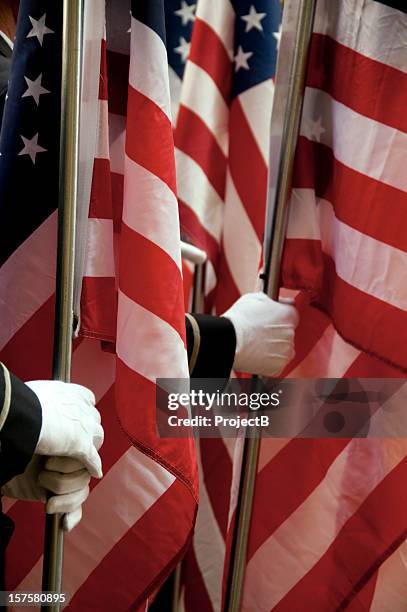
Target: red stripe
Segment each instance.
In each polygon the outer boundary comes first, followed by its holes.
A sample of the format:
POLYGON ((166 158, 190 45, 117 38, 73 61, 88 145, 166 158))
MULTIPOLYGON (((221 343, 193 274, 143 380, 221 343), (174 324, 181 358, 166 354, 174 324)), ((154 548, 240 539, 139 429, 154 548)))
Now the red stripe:
POLYGON ((289 364, 286 369, 282 372, 281 377, 285 377, 297 367, 309 355, 321 338, 330 324, 329 318, 317 308, 311 306, 308 302, 305 295, 302 292, 297 298, 295 304, 299 312, 300 317, 300 321, 295 334, 295 357, 289 364))
POLYGON ((123 223, 121 234, 120 283, 120 289, 130 298, 172 326, 178 333, 185 344, 185 330, 183 284, 181 273, 173 259, 157 245, 133 230, 123 223))
POLYGON ((230 174, 245 209, 260 242, 263 238, 266 200, 267 184, 267 168, 259 148, 251 130, 245 114, 238 99, 235 99, 231 105, 230 116, 230 123, 229 162, 230 174))
POLYGON ((80 336, 102 340, 109 342, 114 342, 116 337, 117 294, 115 284, 115 279, 112 277, 95 277, 85 276, 83 280, 81 298, 81 321, 80 336))
POLYGON ((14 374, 23 380, 35 380, 48 379, 52 378, 53 331, 54 312, 55 304, 55 297, 53 294, 14 335, 11 339, 0 352, 0 358, 14 374))
POLYGON ((200 443, 203 477, 205 486, 218 527, 224 538, 226 538, 228 520, 230 497, 230 485, 232 481, 232 462, 229 454, 222 439, 215 439, 201 438, 200 443))
POLYGON ((107 68, 106 45, 106 41, 102 38, 101 45, 101 62, 100 67, 99 90, 99 100, 108 100, 108 91, 107 72, 107 68))
POLYGON ((112 202, 112 193, 111 182, 110 163, 108 159, 98 158, 94 159, 89 215, 90 218, 113 219, 112 202))
POLYGON ((312 600, 316 612, 330 610, 344 610, 373 575, 381 564, 400 544, 407 534, 405 512, 407 505, 407 491, 405 485, 407 474, 407 461, 405 458, 392 470, 367 498, 357 511, 345 524, 328 550, 314 566, 273 609, 273 612, 301 609, 302 602, 312 600))
POLYGON ((328 200, 333 206, 338 219, 363 233, 371 236, 376 239, 406 251, 407 246, 404 228, 407 203, 407 197, 405 193, 380 181, 373 179, 350 168, 335 159, 332 149, 325 145, 312 141, 300 136, 297 147, 293 185, 297 188, 309 188, 315 190, 316 196, 328 200), (391 206, 391 215, 389 215, 389 206, 391 206))
POLYGON ((285 244, 283 285, 290 288, 307 288, 313 295, 313 301, 329 313, 336 328, 343 338, 358 348, 385 360, 391 365, 403 371, 407 371, 407 354, 405 350, 407 343, 407 313, 396 307, 363 292, 344 281, 336 274, 334 262, 330 257, 322 253, 320 242, 311 240, 288 239, 285 244))
POLYGON ((232 80, 232 62, 221 40, 211 27, 197 17, 194 26, 190 53, 188 59, 206 71, 218 88, 226 103, 229 104, 231 92, 232 80))
POLYGON ((185 610, 188 612, 192 611, 201 612, 214 612, 212 604, 201 572, 197 561, 195 552, 193 547, 191 546, 182 565, 182 582, 185 586, 185 610))
POLYGON ((130 60, 129 56, 124 54, 115 52, 108 49, 107 52, 108 89, 109 108, 109 112, 126 117, 127 111, 128 88, 129 72, 129 66, 130 60))
POLYGON ((402 374, 399 369, 394 368, 376 357, 373 356, 366 353, 361 353, 348 369, 344 375, 344 377, 351 378, 400 378, 402 374))
POLYGON ((218 274, 218 281, 215 305, 217 314, 223 314, 241 295, 232 275, 228 264, 226 258, 225 254, 222 249, 221 253, 218 274))
POLYGON ((138 448, 162 465, 188 486, 193 494, 197 497, 197 468, 194 460, 195 454, 195 447, 193 438, 178 438, 175 444, 174 439, 158 437, 156 423, 155 409, 156 401, 156 385, 128 367, 121 359, 117 357, 116 386, 116 407, 122 427, 134 444, 138 448))
POLYGON ((189 541, 191 525, 193 524, 196 506, 189 492, 182 483, 175 481, 169 488, 143 515, 137 522, 114 546, 85 581, 72 599, 69 606, 69 610, 90 610, 94 609, 103 611, 136 609, 147 597, 153 593, 169 574, 189 541), (100 588, 104 585, 109 588, 100 588), (153 555, 148 551, 154 551, 153 555))
POLYGON ((175 144, 181 151, 189 156, 201 167, 211 184, 217 192, 223 201, 224 197, 227 161, 223 152, 211 132, 203 121, 192 111, 181 105, 179 111, 177 122, 177 126, 174 134, 175 144))
POLYGON ((128 95, 128 110, 126 144, 126 154, 134 161, 158 177, 169 186, 172 191, 176 194, 174 151, 173 134, 171 122, 162 110, 149 98, 129 86, 128 95), (157 155, 157 145, 160 149, 157 155))
POLYGON ((215 269, 216 269, 218 262, 219 250, 219 246, 216 240, 204 227, 193 209, 188 205, 179 199, 180 220, 182 233, 196 246, 206 252, 215 269))
MULTIPOLYGON (((324 90, 337 100, 357 112, 396 129, 407 132, 407 121, 405 95, 407 87, 407 75, 403 72, 384 63, 374 60, 351 49, 322 34, 313 34, 307 84, 312 87, 324 90)), ((382 56, 385 60, 386 53, 382 56)))
POLYGON ((358 594, 353 600, 346 608, 346 612, 364 612, 371 609, 372 602, 373 602, 378 574, 377 570, 372 577, 361 590, 358 594))
POLYGON ((318 485, 322 481, 331 465, 347 445, 350 440, 342 439, 292 439, 257 475, 252 523, 248 554, 249 560, 261 546, 288 517, 299 507, 318 485))

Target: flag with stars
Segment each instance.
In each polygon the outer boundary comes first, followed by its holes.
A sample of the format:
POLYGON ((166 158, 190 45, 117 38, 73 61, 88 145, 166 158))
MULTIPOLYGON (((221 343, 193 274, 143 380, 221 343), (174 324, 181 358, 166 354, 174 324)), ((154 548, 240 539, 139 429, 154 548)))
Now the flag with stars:
POLYGON ((166 36, 171 96, 172 114, 172 120, 175 125, 178 113, 181 92, 181 86, 186 64, 190 49, 193 26, 195 21, 196 3, 191 0, 165 0, 164 4, 165 8, 166 36))
MULTIPOLYGON (((297 146, 289 218, 282 271, 282 286, 295 292, 300 321, 296 334, 296 355, 283 374, 295 378, 406 378, 407 296, 405 278, 407 259, 407 182, 404 168, 407 151, 407 125, 405 109, 407 96, 407 9, 404 2, 367 0, 317 0, 300 131, 297 146)), ((316 612, 349 610, 405 612, 406 606, 406 513, 407 439, 345 439, 343 429, 336 439, 262 440, 248 550, 242 610, 286 612, 311 608, 316 612)))
MULTIPOLYGON (((84 83, 80 118, 95 116, 81 133, 81 156, 79 184, 89 175, 89 219, 84 218, 79 238, 84 244, 84 273, 79 336, 73 346, 72 380, 93 389, 106 435, 101 451, 104 477, 91 483, 80 524, 65 537, 63 585, 71 611, 147 609, 147 600, 171 571, 191 537, 197 502, 194 439, 171 441, 158 439, 155 426, 155 381, 158 376, 188 377, 185 335, 178 208, 175 190, 174 150, 169 102, 163 2, 113 0, 107 3, 107 42, 103 37, 105 1, 91 0, 85 3, 84 83), (116 268, 115 254, 121 262, 116 268), (144 265, 134 267, 136 259, 144 265)), ((21 0, 11 78, 1 139, 0 175, 1 223, 0 312, 0 358, 23 380, 51 378, 57 223, 61 41, 62 3, 51 0, 21 0)), ((7 551, 7 584, 10 590, 37 591, 41 585, 44 514, 43 504, 3 499, 3 508, 17 526, 7 551)))
MULTIPOLYGON (((172 1, 170 20, 176 30, 168 41, 170 66, 183 79, 175 135, 178 194, 182 232, 195 244, 207 252, 209 260, 206 278, 206 301, 208 310, 214 306, 220 314, 241 295, 256 289, 261 258, 266 200, 269 146, 269 132, 281 14, 279 0, 216 0, 172 1), (179 46, 189 55, 184 62, 179 46)), ((198 444, 201 473, 200 498, 194 541, 184 564, 184 582, 183 599, 186 610, 198 609, 206 612, 222 609, 222 582, 225 577, 234 506, 233 475, 238 478, 241 446, 231 440, 201 439, 198 444)))
MULTIPOLYGON (((292 377, 405 377, 405 285, 404 281, 406 186, 402 166, 406 149, 406 54, 401 51, 407 29, 406 11, 401 2, 319 0, 294 177, 294 186, 283 270, 283 284, 293 292, 301 319, 296 335, 296 357, 283 374, 292 377)), ((261 447, 245 577, 242 610, 289 612, 311 606, 319 612, 348 609, 404 611, 407 594, 405 583, 405 508, 406 446, 404 442, 355 440, 263 440, 261 447)), ((247 280, 255 278, 260 246, 263 216, 256 218, 254 202, 265 202, 269 97, 260 98, 261 87, 254 40, 265 35, 269 2, 205 2, 198 2, 189 58, 186 65, 176 134, 178 182, 182 225, 194 242, 210 253, 213 272, 207 292, 220 313, 247 280), (262 166, 249 144, 254 138, 265 160, 262 166)), ((226 441, 201 440, 199 445, 201 474, 200 501, 194 540, 183 567, 184 585, 181 596, 185 610, 211 612, 222 609, 222 590, 236 500, 236 487, 230 486, 239 470, 239 446, 226 441)), ((276 23, 270 35, 278 46, 281 31, 276 23)))
POLYGON ((4 264, 14 252, 56 209, 58 194, 61 54, 61 8, 58 3, 33 0, 23 0, 20 4, 20 13, 28 18, 20 18, 11 68, 11 75, 5 108, 0 140, 0 212, 1 218, 0 265, 4 264))
POLYGON ((261 255, 267 186, 268 140, 281 12, 279 0, 237 1, 223 0, 218 3, 199 1, 194 12, 192 2, 173 3, 171 20, 178 25, 169 56, 171 65, 183 79, 179 112, 175 132, 179 200, 182 230, 191 241, 208 253, 209 261, 206 290, 208 307, 215 305, 217 312, 222 312, 240 296, 256 288, 261 255), (191 35, 192 16, 196 17, 191 35))

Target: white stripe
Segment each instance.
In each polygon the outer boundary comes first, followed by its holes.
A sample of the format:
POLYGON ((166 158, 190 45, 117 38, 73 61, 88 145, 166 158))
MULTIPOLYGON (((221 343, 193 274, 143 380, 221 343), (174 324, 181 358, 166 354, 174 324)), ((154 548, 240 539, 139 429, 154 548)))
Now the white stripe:
POLYGON ((111 113, 109 113, 109 139, 110 163, 111 171, 120 174, 124 175, 125 144, 126 128, 126 118, 122 116, 111 113))
POLYGON ((274 84, 272 79, 268 79, 248 89, 239 95, 239 100, 246 118, 266 165, 268 165, 269 161, 270 127, 271 115, 274 93, 274 84))
POLYGON ((228 106, 214 81, 207 72, 191 61, 187 63, 184 75, 181 99, 181 104, 196 114, 205 123, 225 155, 228 153, 228 130, 229 110, 228 106))
POLYGON ((312 127, 310 119, 320 119, 324 130, 319 141, 332 148, 335 158, 350 168, 377 180, 407 192, 407 174, 404 170, 405 166, 405 152, 407 148, 407 134, 369 118, 354 111, 348 107, 336 101, 328 94, 318 89, 307 88, 304 97, 303 119, 301 126, 301 134, 309 138, 313 137, 310 131, 312 127))
POLYGON ((127 226, 131 228, 159 246, 172 258, 181 271, 182 267, 181 258, 178 201, 172 190, 161 179, 126 156, 125 163, 124 197, 123 220, 127 226))
POLYGON ((96 144, 96 148, 95 157, 102 159, 109 159, 110 156, 109 151, 109 125, 108 100, 99 100, 99 116, 98 127, 99 131, 97 140, 96 144))
POLYGON ((176 123, 178 114, 181 95, 182 85, 182 81, 178 75, 172 67, 168 64, 169 76, 170 95, 171 105, 171 111, 173 124, 175 127, 176 123))
POLYGON ((232 463, 232 476, 230 490, 230 497, 227 528, 229 530, 236 508, 240 491, 241 475, 242 459, 244 447, 244 438, 245 428, 240 428, 238 438, 236 438, 233 450, 232 463))
POLYGON ((248 216, 246 210, 241 201, 229 172, 227 174, 223 235, 222 239, 224 252, 231 274, 241 295, 255 290, 257 283, 261 253, 261 245, 255 232, 248 216))
POLYGON ((207 295, 216 287, 217 281, 215 270, 213 265, 211 261, 207 260, 206 264, 205 281, 205 286, 204 291, 205 295, 207 295))
POLYGON ((85 268, 84 275, 92 277, 115 277, 115 270, 113 246, 113 221, 109 219, 90 218, 88 221, 88 230, 86 254, 85 268))
POLYGON ((75 350, 73 354, 72 369, 71 378, 73 382, 83 385, 92 389, 98 403, 114 383, 115 375, 115 354, 102 350, 99 342, 92 339, 84 339, 75 350))
POLYGON ((202 460, 199 450, 199 444, 197 444, 198 462, 200 469, 200 482, 199 489, 200 493, 199 506, 195 528, 194 537, 194 547, 197 563, 203 580, 214 610, 221 610, 223 565, 225 556, 225 543, 208 496, 203 477, 201 465, 202 460))
MULTIPOLYGON (((83 519, 75 529, 65 536, 64 555, 64 590, 71 598, 92 572, 127 532, 153 505, 168 489, 176 478, 160 465, 140 451, 133 447, 124 453, 92 491, 83 508, 83 519), (91 547, 84 547, 84 542, 92 542, 91 547)), ((41 583, 42 556, 18 586, 20 590, 36 591, 41 583)))
POLYGON ((394 452, 389 453, 386 448, 387 440, 371 440, 368 446, 365 439, 353 439, 346 448, 332 464, 323 480, 308 497, 272 535, 262 545, 256 552, 248 564, 246 573, 243 612, 268 612, 308 573, 328 549, 345 523, 357 510, 369 494, 402 458, 403 450, 394 445, 394 452))
POLYGON ((322 34, 326 34, 335 39, 340 43, 370 58, 407 72, 407 53, 401 52, 407 48, 407 15, 383 4, 372 0, 346 0, 346 4, 340 0, 318 0, 314 31, 322 34))
POLYGON ((407 599, 407 583, 406 579, 407 567, 407 542, 405 541, 381 566, 378 573, 373 600, 370 608, 370 612, 395 612, 404 610, 407 599))
MULTIPOLYGON (((100 136, 100 127, 107 121, 107 109, 101 107, 99 97, 99 84, 101 53, 101 43, 104 34, 105 16, 105 2, 101 0, 91 0, 84 5, 83 62, 81 97, 79 163, 78 192, 78 201, 76 209, 76 220, 74 288, 73 307, 75 313, 79 316, 85 260, 87 228, 89 213, 94 161, 100 136), (102 115, 104 109, 106 114, 102 115)), ((103 128, 107 131, 107 123, 103 128)))
POLYGON ((318 239, 316 233, 319 225, 322 234, 321 238, 323 251, 334 259, 337 274, 341 279, 360 290, 376 298, 407 312, 407 285, 401 281, 404 277, 407 266, 407 253, 388 245, 360 232, 340 221, 336 218, 331 204, 324 199, 315 198, 314 192, 310 189, 299 189, 294 191, 287 235, 288 238, 305 238, 318 239))
POLYGON ((360 356, 361 352, 343 340, 335 330, 333 325, 329 325, 319 340, 301 363, 289 373, 288 378, 316 377, 323 378, 341 378, 351 366, 356 359, 360 356))
POLYGON ((179 198, 195 212, 206 231, 214 237, 217 242, 219 242, 222 229, 224 203, 216 191, 208 180, 207 176, 202 169, 192 158, 176 148, 175 153, 177 173, 177 189, 179 198))
POLYGON ((0 302, 0 348, 1 350, 14 335, 55 292, 56 248, 57 216, 55 211, 27 238, 23 244, 16 249, 0 269, 0 295, 4 297, 0 302))
POLYGON ((219 39, 224 45, 229 57, 233 57, 234 32, 235 14, 233 7, 230 0, 202 0, 198 2, 196 17, 207 23, 217 35, 219 39))
POLYGON ((129 299, 123 292, 119 291, 118 312, 117 355, 129 368, 137 372, 147 379, 155 383, 157 378, 180 378, 185 379, 189 378, 186 350, 183 342, 176 330, 169 324, 138 304, 129 299), (142 351, 139 347, 145 347, 142 351))
POLYGON ((170 98, 168 71, 168 61, 166 48, 162 40, 156 32, 138 20, 131 18, 131 47, 129 77, 129 84, 136 90, 140 92, 153 101, 167 116, 171 121, 170 98))

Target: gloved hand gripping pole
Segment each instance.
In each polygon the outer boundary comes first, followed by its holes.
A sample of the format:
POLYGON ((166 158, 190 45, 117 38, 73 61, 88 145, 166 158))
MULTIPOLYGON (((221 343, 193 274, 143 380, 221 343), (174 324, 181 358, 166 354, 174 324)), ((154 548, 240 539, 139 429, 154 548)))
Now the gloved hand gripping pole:
MULTIPOLYGON (((264 290, 272 299, 277 300, 279 296, 281 263, 288 219, 289 203, 295 154, 299 131, 310 43, 313 27, 316 0, 286 0, 284 7, 282 39, 283 45, 285 33, 285 24, 296 24, 294 37, 285 49, 281 47, 279 54, 271 126, 269 179, 264 247, 265 270, 264 279, 264 290)), ((232 545, 225 604, 225 609, 229 612, 239 612, 242 604, 245 571, 247 562, 247 548, 250 530, 261 438, 258 432, 252 432, 252 437, 245 437, 239 491, 236 513, 234 537, 232 545)))
MULTIPOLYGON (((79 140, 83 33, 83 0, 63 0, 62 58, 60 154, 58 216, 58 234, 55 319, 53 364, 53 379, 70 382, 73 326, 73 298, 76 216, 78 192, 79 140)), ((62 515, 46 515, 43 568, 42 590, 60 593, 62 586, 63 542, 62 515)), ((44 610, 59 611, 60 603, 41 608, 44 610)))

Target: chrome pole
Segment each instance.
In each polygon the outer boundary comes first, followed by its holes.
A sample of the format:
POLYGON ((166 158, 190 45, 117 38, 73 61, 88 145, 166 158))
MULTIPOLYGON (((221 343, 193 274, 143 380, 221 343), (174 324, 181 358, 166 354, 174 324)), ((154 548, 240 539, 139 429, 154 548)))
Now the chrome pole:
MULTIPOLYGON (((316 0, 297 0, 294 5, 294 1, 284 3, 284 11, 297 11, 295 32, 290 61, 288 81, 284 82, 286 75, 281 74, 287 63, 287 57, 282 57, 282 48, 279 54, 279 65, 276 77, 276 89, 271 126, 271 135, 276 134, 279 138, 276 156, 275 142, 271 136, 269 182, 264 252, 265 258, 264 292, 277 301, 279 296, 281 262, 288 218, 290 193, 295 154, 299 131, 309 49, 314 20, 316 0), (278 159, 278 165, 273 172, 272 158, 278 159), (283 116, 279 106, 285 104, 283 116), (276 94, 280 86, 280 96, 276 94)), ((241 608, 245 574, 248 542, 250 529, 261 438, 257 431, 253 431, 252 436, 245 439, 243 455, 240 489, 236 511, 235 534, 232 548, 225 609, 229 612, 239 612, 241 608)))
MULTIPOLYGON (((55 317, 53 365, 53 379, 70 382, 73 326, 73 295, 76 217, 78 180, 79 140, 79 129, 81 85, 83 21, 83 0, 64 0, 63 7, 61 98, 60 162, 59 177, 58 222, 58 234, 55 317)), ((63 544, 62 514, 46 516, 44 548, 42 590, 60 593, 62 584, 63 544)), ((61 608, 57 603, 41 609, 57 611, 61 608)))

